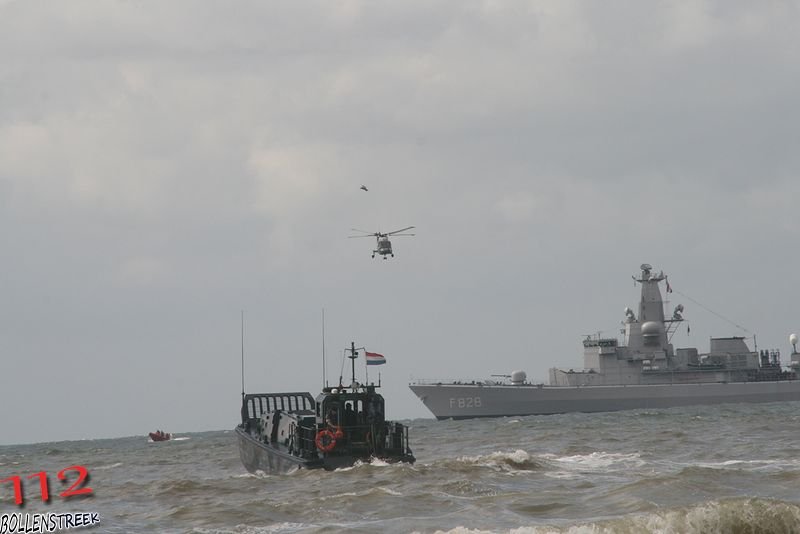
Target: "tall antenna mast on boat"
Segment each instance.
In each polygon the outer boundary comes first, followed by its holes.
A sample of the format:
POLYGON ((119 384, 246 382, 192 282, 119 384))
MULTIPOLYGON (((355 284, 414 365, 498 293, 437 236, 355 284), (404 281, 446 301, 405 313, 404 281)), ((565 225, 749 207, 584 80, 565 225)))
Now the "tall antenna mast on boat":
POLYGON ((322 379, 323 388, 327 386, 326 373, 325 345, 325 310, 326 309, 322 308, 322 375, 323 381, 322 379))
POLYGON ((350 353, 352 353, 348 356, 351 360, 352 372, 351 386, 355 384, 355 361, 358 356, 358 353, 356 348, 354 342, 351 342, 351 346, 350 353))
POLYGON ((244 313, 241 309, 241 370, 242 392, 242 398, 244 401, 245 393, 244 370, 244 340, 243 342, 244 336, 244 313))

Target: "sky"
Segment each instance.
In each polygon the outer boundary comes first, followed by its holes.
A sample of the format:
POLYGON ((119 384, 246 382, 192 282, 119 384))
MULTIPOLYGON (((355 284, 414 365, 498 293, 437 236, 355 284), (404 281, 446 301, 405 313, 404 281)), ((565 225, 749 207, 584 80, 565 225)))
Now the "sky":
POLYGON ((324 345, 328 382, 338 383, 343 349, 351 343, 386 355, 387 365, 370 368, 370 381, 380 379, 390 419, 433 417, 407 387, 415 379, 481 379, 522 368, 531 380, 545 381, 549 367, 581 368, 583 335, 617 336, 626 306, 635 308, 640 296, 630 277, 646 262, 670 276, 670 307, 682 302, 691 333, 677 332, 672 343, 707 350, 710 336, 756 335, 758 348, 778 348, 789 362, 789 333, 800 332, 797 294, 800 180, 800 6, 799 2, 691 1, 355 1, 241 2, 124 0, 56 2, 0 0, 0 355, 0 444, 143 435, 158 428, 175 433, 233 428, 239 421, 242 346, 247 392, 320 391, 324 345), (355 229, 386 232, 410 226, 417 235, 393 238, 394 259, 372 259, 373 239, 348 239, 355 229))

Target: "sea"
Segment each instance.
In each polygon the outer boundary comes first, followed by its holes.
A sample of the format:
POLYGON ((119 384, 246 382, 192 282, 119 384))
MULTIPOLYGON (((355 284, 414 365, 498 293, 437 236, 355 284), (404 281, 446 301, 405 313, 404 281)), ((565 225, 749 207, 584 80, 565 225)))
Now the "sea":
POLYGON ((98 521, 85 531, 117 533, 153 532, 215 534, 304 533, 696 533, 800 533, 800 402, 787 403, 729 405, 592 414, 514 417, 457 421, 409 420, 411 445, 417 459, 414 465, 373 462, 334 471, 304 470, 278 475, 248 473, 241 464, 233 429, 181 434, 171 441, 154 443, 146 436, 0 446, 0 504, 3 514, 97 514, 98 521), (75 482, 80 472, 66 468, 84 466, 88 476, 79 488, 91 488, 90 494, 64 497, 60 494, 75 482), (23 505, 14 504, 13 475, 21 477, 23 505), (44 503, 41 496, 41 471, 46 473, 49 501, 44 503))

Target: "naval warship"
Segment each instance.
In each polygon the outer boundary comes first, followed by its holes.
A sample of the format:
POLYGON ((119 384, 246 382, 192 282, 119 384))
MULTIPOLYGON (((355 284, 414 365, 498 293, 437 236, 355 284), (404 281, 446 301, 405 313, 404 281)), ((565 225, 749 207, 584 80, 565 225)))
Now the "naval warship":
POLYGON ((664 281, 668 293, 672 291, 664 271, 656 273, 650 264, 642 264, 640 275, 632 278, 642 286, 638 314, 629 308, 624 309, 623 340, 590 336, 583 340, 584 354, 584 370, 550 369, 549 385, 529 383, 525 371, 516 371, 502 380, 458 381, 418 380, 408 385, 437 419, 457 419, 579 412, 598 412, 728 403, 752 403, 800 400, 800 383, 797 373, 800 368, 800 354, 796 351, 797 335, 791 334, 792 354, 788 368, 782 367, 779 350, 750 350, 744 337, 711 338, 709 352, 700 354, 696 348, 673 348, 670 340, 683 321, 684 306, 677 305, 669 316, 665 314, 660 285, 664 281))
POLYGON ((277 474, 299 469, 333 469, 352 466, 358 461, 369 461, 376 458, 389 462, 402 462, 413 463, 415 459, 409 445, 408 427, 399 423, 384 420, 385 406, 383 396, 376 392, 380 384, 359 384, 355 378, 355 363, 358 353, 353 342, 349 357, 352 362, 352 380, 350 386, 324 387, 316 399, 307 392, 261 393, 242 394, 241 422, 235 429, 238 441, 241 461, 249 472, 261 471, 267 474, 277 474))

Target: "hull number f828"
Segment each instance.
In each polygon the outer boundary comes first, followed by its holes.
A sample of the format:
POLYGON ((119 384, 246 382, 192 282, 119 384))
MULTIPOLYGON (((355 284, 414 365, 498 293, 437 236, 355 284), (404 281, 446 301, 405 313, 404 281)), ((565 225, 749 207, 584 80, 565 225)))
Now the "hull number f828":
POLYGON ((474 408, 481 407, 482 405, 481 397, 461 397, 457 398, 450 398, 449 400, 450 408, 474 408))

